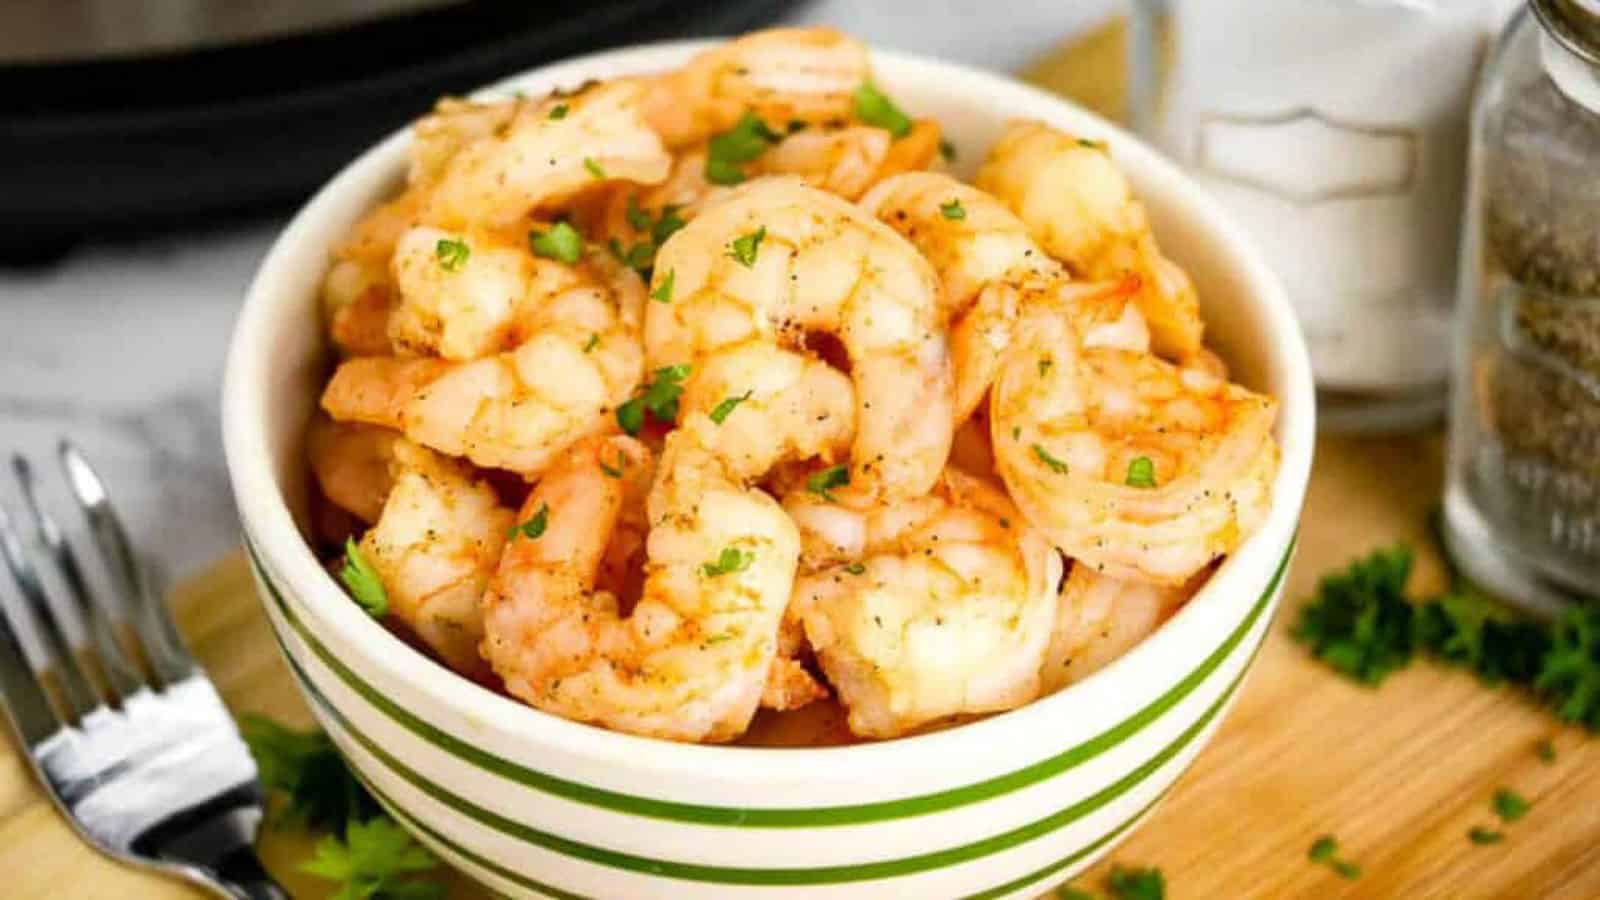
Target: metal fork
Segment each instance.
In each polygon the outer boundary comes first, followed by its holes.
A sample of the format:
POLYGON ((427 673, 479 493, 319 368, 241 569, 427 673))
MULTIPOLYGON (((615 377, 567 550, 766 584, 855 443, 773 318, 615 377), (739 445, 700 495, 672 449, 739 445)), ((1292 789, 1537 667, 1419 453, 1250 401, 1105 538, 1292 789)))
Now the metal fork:
POLYGON ((32 468, 23 456, 13 455, 10 463, 39 542, 62 587, 60 607, 52 608, 48 590, 4 508, 0 508, 0 550, 16 588, 0 592, 0 699, 41 783, 77 832, 99 851, 124 862, 180 876, 224 896, 244 900, 287 900, 288 894, 267 875, 252 847, 264 811, 256 765, 215 689, 183 645, 169 614, 144 575, 100 478, 75 446, 63 440, 58 447, 59 461, 114 591, 121 595, 126 616, 91 587, 73 547, 40 501, 32 468), (63 606, 77 616, 88 636, 84 646, 71 647, 55 610, 63 606), (43 669, 35 671, 26 658, 18 630, 32 631, 44 651, 43 669))

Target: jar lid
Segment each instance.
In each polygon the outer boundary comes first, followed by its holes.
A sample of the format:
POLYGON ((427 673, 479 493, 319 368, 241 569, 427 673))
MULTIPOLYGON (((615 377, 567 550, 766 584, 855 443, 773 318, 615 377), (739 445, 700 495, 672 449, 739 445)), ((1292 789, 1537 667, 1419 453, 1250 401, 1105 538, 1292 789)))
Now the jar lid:
POLYGON ((1600 0, 1531 0, 1530 5, 1545 31, 1572 53, 1594 65, 1600 65, 1600 0))

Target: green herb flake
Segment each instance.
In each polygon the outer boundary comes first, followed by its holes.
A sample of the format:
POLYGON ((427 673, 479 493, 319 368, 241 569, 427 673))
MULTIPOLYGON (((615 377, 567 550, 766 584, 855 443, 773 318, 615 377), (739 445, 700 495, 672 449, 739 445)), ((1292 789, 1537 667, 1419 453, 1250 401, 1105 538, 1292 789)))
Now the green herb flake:
POLYGON ((626 454, 619 452, 617 466, 613 467, 607 464, 603 459, 599 459, 598 463, 603 473, 608 477, 616 479, 621 479, 627 466, 627 458, 626 454))
POLYGON ((670 304, 673 298, 675 277, 675 270, 668 270, 655 289, 650 292, 651 300, 665 304, 670 304))
POLYGON ((808 492, 819 495, 829 502, 834 502, 835 498, 831 491, 835 488, 846 486, 850 483, 850 475, 848 466, 840 464, 812 474, 807 477, 805 485, 808 492))
POLYGON ((1040 377, 1045 377, 1053 366, 1053 360, 1048 357, 1042 357, 1037 363, 1037 370, 1040 377))
POLYGON ((1084 138, 1077 139, 1078 146, 1099 151, 1107 150, 1107 145, 1105 141, 1084 138))
POLYGON ((759 246, 766 235, 766 226, 761 226, 754 232, 736 238, 730 243, 727 255, 747 268, 752 268, 757 258, 759 246))
POLYGON ((551 120, 560 120, 566 117, 569 110, 568 104, 562 103, 555 106, 549 111, 548 118, 551 120))
POLYGON ((619 426, 629 435, 637 435, 644 422, 644 415, 647 411, 653 420, 663 424, 675 423, 679 410, 679 400, 684 389, 682 383, 690 372, 690 365, 676 365, 659 368, 640 394, 617 408, 616 415, 619 426))
POLYGON ((581 257, 583 248, 583 238, 570 223, 560 221, 544 232, 530 232, 529 237, 530 248, 535 255, 545 258, 554 259, 567 264, 576 264, 581 257))
POLYGON ((1482 845, 1496 844, 1502 841, 1505 836, 1502 832, 1481 826, 1475 826, 1468 830, 1467 836, 1473 844, 1482 845))
POLYGON ((940 204, 940 212, 945 219, 958 221, 966 219, 966 212, 959 199, 952 199, 944 203, 940 204))
POLYGON ((949 162, 954 162, 958 157, 957 149, 953 143, 947 139, 941 139, 939 143, 939 152, 944 161, 949 162))
POLYGON ((1539 759, 1546 764, 1550 764, 1555 762, 1557 758, 1557 753, 1553 744, 1550 739, 1546 738, 1539 741, 1535 744, 1535 752, 1539 759))
POLYGON ((261 715, 245 714, 240 717, 240 732, 257 764, 260 782, 265 789, 282 793, 285 799, 277 818, 278 825, 317 828, 342 833, 350 821, 368 819, 380 813, 380 807, 350 772, 330 738, 319 730, 296 731, 261 715))
POLYGON ((1362 876, 1363 872, 1362 868, 1357 864, 1341 859, 1331 861, 1330 866, 1337 875, 1348 880, 1354 880, 1358 879, 1362 876))
POLYGON ((744 571, 753 563, 755 553, 730 546, 723 548, 716 561, 702 564, 701 571, 704 576, 709 578, 744 571))
POLYGON ((853 93, 853 105, 855 116, 867 124, 887 130, 896 138, 903 137, 909 133, 912 127, 912 120, 895 105, 891 99, 880 91, 871 82, 864 82, 853 93))
POLYGON ((602 166, 595 160, 591 157, 584 157, 583 162, 584 168, 596 179, 603 180, 608 177, 602 166))
POLYGON ((658 247, 666 242, 668 238, 686 225, 687 221, 678 215, 679 206, 670 204, 663 207, 659 216, 651 227, 650 231, 652 240, 658 247))
POLYGON ((855 562, 849 564, 844 567, 845 571, 852 575, 860 575, 865 573, 866 569, 865 565, 859 562, 855 562))
POLYGON ((744 394, 736 396, 730 396, 721 401, 709 414, 712 421, 720 426, 739 404, 749 399, 752 395, 753 391, 747 390, 744 394))
POLYGON ((1308 850, 1307 857, 1311 862, 1326 865, 1342 877, 1348 879, 1355 879, 1360 877, 1362 873, 1361 866, 1338 857, 1339 844, 1332 835, 1323 835, 1315 840, 1308 850))
POLYGON ((644 423, 644 410, 641 398, 635 397, 618 406, 614 415, 620 428, 626 433, 632 436, 637 436, 644 423))
POLYGON ((1492 807, 1495 813, 1505 822, 1514 822, 1525 816, 1531 808, 1531 804, 1517 792, 1507 788, 1499 788, 1492 798, 1492 807))
POLYGON ((600 339, 598 333, 592 333, 584 345, 582 349, 586 354, 592 351, 598 344, 600 339))
POLYGON ((1130 461, 1125 482, 1127 486, 1141 488, 1152 489, 1157 487, 1154 464, 1150 458, 1143 456, 1139 456, 1130 461))
POLYGON ((1413 565, 1413 553, 1408 547, 1400 545, 1375 552, 1353 563, 1345 570, 1325 575, 1318 584, 1314 597, 1302 608, 1292 636, 1309 647, 1311 654, 1353 680, 1374 685, 1410 662, 1415 649, 1414 608, 1404 597, 1403 591, 1413 565))
POLYGON ((742 165, 756 159, 782 138, 752 112, 746 112, 730 130, 713 136, 708 143, 705 176, 712 184, 731 185, 743 182, 747 176, 742 165))
POLYGON ((385 588, 377 572, 365 557, 354 538, 347 538, 345 549, 345 562, 340 572, 340 578, 354 599, 372 618, 381 618, 389 612, 389 602, 385 588))
POLYGON ((722 643, 732 639, 735 635, 731 632, 721 632, 705 639, 703 643, 707 645, 713 645, 722 643))
POLYGON ((363 900, 380 897, 395 900, 435 900, 444 896, 444 886, 436 882, 416 880, 413 876, 438 868, 439 861, 398 824, 386 817, 377 817, 363 822, 351 821, 344 832, 343 839, 333 835, 324 836, 316 845, 313 858, 298 866, 301 871, 335 882, 341 888, 331 896, 337 900, 363 900))
POLYGON ((1035 456, 1053 472, 1057 474, 1066 474, 1069 470, 1067 463, 1050 454, 1042 445, 1036 443, 1031 446, 1035 456))
POLYGON ((547 529, 549 517, 549 505, 543 502, 535 514, 525 521, 512 527, 508 533, 508 540, 513 540, 520 536, 532 539, 537 539, 543 535, 547 529))
POLYGON ((651 229, 653 220, 649 213, 645 212, 638 206, 638 194, 630 194, 626 202, 625 218, 630 227, 639 232, 647 232, 651 229))
POLYGON ((449 238, 444 238, 438 240, 435 246, 435 255, 442 269, 449 272, 456 272, 464 265, 470 256, 470 248, 464 240, 449 238))
POLYGON ((1106 884, 1109 895, 1116 900, 1165 900, 1165 878, 1159 868, 1126 868, 1116 864, 1109 875, 1106 884))

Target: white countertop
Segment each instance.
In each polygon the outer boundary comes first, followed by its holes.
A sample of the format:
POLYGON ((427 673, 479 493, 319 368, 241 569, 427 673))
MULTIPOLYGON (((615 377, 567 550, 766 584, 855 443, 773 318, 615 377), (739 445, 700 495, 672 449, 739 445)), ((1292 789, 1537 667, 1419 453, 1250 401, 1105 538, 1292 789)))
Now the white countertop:
MULTIPOLYGON (((220 446, 218 403, 223 359, 233 318, 250 275, 281 224, 272 222, 208 235, 161 239, 139 244, 83 248, 56 266, 33 271, 0 270, 0 450, 30 453, 55 484, 52 449, 59 436, 72 436, 102 471, 136 544, 175 578, 205 565, 237 545, 238 533, 220 446)), ((1107 11, 1110 0, 1010 0, 1004 4, 985 0, 891 0, 871 4, 855 0, 823 0, 798 10, 794 22, 831 24, 879 44, 1005 70, 1016 70, 1107 11)), ((0 477, 0 503, 17 512, 16 493, 8 477, 0 477)), ((0 590, 11 589, 0 576, 0 590)))

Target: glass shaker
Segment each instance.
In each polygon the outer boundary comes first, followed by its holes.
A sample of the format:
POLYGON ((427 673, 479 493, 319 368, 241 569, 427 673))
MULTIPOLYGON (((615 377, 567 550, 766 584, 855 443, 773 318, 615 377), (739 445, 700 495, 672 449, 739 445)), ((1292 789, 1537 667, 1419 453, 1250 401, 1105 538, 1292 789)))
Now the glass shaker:
POLYGON ((1201 0, 1132 0, 1129 28, 1129 118, 1135 129, 1186 166, 1251 234, 1288 289, 1307 339, 1318 385, 1318 421, 1333 430, 1394 430, 1435 422, 1445 412, 1471 92, 1489 37, 1503 10, 1496 0, 1201 0))
POLYGON ((1554 611, 1575 597, 1600 597, 1600 0, 1533 0, 1505 30, 1488 64, 1473 117, 1469 186, 1461 256, 1451 439, 1445 503, 1445 533, 1453 554, 1470 575, 1498 593, 1529 606, 1554 611))

